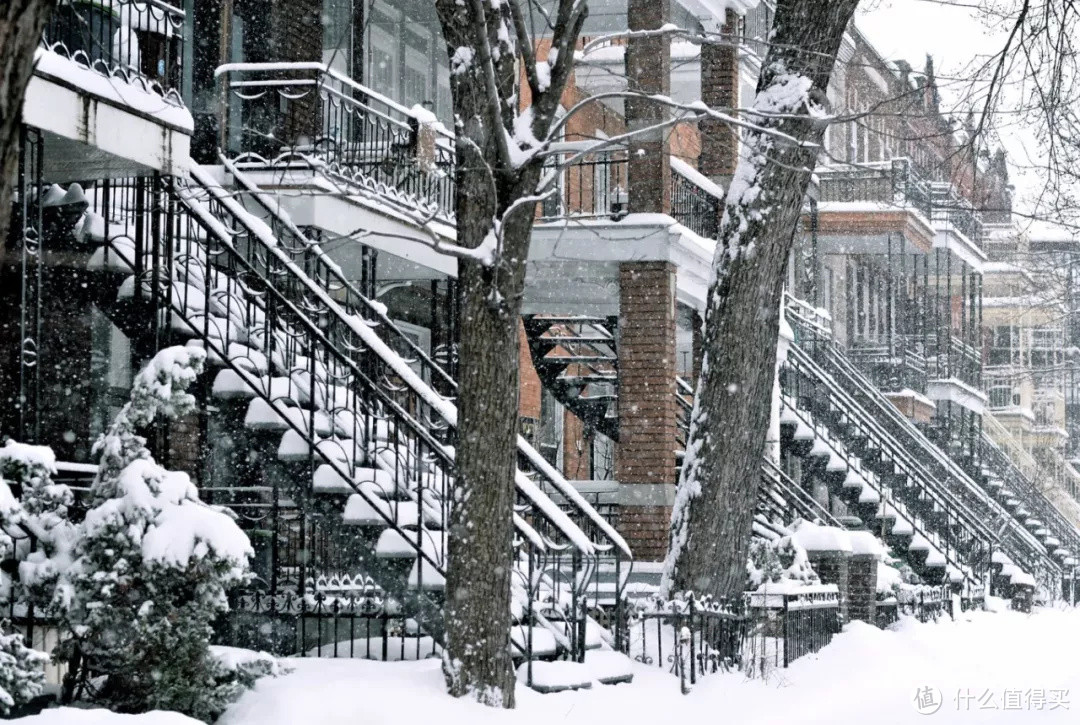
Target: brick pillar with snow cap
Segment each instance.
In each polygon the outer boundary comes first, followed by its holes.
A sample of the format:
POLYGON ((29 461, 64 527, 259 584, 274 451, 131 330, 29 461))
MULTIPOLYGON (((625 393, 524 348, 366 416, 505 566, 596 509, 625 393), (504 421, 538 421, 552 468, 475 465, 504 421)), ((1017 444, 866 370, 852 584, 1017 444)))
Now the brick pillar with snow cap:
POLYGON ((884 546, 873 534, 867 531, 848 532, 852 550, 848 568, 848 614, 850 619, 863 621, 872 624, 876 623, 876 602, 878 565, 885 551, 884 546))
POLYGON ((850 567, 853 549, 849 532, 836 527, 823 526, 808 522, 801 522, 795 529, 793 540, 804 549, 812 566, 822 583, 835 585, 839 591, 841 621, 845 623, 849 621, 850 589, 850 567))
MULTIPOLYGON (((729 114, 739 107, 740 90, 739 49, 739 25, 742 21, 734 10, 726 9, 723 25, 715 29, 711 35, 713 42, 701 43, 701 86, 702 100, 709 108, 729 114)), ((701 172, 715 182, 725 187, 733 174, 738 157, 738 135, 735 129, 723 121, 713 118, 706 118, 699 122, 701 141, 701 153, 699 164, 701 172)))

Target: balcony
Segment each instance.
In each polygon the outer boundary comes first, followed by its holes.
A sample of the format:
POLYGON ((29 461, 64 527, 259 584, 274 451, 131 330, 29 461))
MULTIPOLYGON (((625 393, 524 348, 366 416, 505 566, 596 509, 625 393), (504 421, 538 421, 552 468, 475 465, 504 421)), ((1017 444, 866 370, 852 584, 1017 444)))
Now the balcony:
POLYGON ((187 169, 189 141, 194 125, 181 97, 182 60, 185 12, 160 0, 93 0, 74 0, 58 5, 44 29, 24 104, 24 122, 47 133, 46 178, 93 178, 100 175, 142 174, 152 170, 170 174, 182 173, 187 169))
POLYGON ((237 63, 218 67, 217 75, 224 78, 228 100, 225 148, 241 167, 293 173, 296 179, 313 171, 341 186, 343 190, 385 207, 388 213, 405 214, 415 222, 437 220, 451 227, 454 223, 454 186, 455 138, 430 111, 418 106, 409 109, 320 63, 237 63))

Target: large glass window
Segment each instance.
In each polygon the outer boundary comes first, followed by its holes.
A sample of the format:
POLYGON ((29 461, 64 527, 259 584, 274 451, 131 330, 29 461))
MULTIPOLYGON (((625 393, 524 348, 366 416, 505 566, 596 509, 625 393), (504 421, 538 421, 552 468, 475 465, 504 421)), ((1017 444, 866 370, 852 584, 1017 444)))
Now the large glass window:
POLYGON ((433 3, 421 0, 372 0, 366 9, 365 60, 365 84, 405 106, 421 105, 433 111, 446 123, 451 118, 451 103, 448 65, 433 3))

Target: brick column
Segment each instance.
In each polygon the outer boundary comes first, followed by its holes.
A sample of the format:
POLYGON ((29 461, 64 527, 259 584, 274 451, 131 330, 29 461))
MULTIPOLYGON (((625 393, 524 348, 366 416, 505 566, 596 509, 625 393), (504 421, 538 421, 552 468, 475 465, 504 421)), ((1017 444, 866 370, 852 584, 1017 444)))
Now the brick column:
POLYGON ((849 562, 849 591, 848 612, 851 619, 855 619, 874 624, 876 620, 876 601, 878 560, 876 556, 864 554, 853 554, 849 562))
MULTIPOLYGON (((668 135, 671 129, 665 128, 634 137, 629 146, 628 183, 629 209, 631 213, 668 213, 670 209, 670 193, 671 179, 668 135)), ((647 36, 628 39, 625 57, 625 71, 629 90, 643 93, 670 96, 670 34, 647 36)), ((629 31, 656 30, 670 21, 670 0, 628 0, 627 11, 629 31)), ((655 102, 642 98, 631 97, 626 100, 625 114, 627 131, 632 131, 652 126, 669 118, 671 110, 655 102)))
POLYGON ((822 583, 836 585, 839 591, 841 620, 846 623, 849 619, 850 583, 850 570, 851 552, 838 550, 816 550, 807 552, 808 558, 814 570, 818 575, 822 583))
POLYGON ((677 405, 675 397, 676 360, 675 339, 675 266, 667 262, 627 262, 620 265, 619 376, 619 440, 616 452, 616 478, 621 485, 620 527, 639 561, 660 561, 666 553, 668 532, 676 478, 676 437, 677 405))
MULTIPOLYGON (((726 10, 724 26, 720 29, 725 39, 715 43, 701 44, 701 78, 702 100, 711 108, 727 112, 739 106, 739 52, 737 47, 739 16, 731 10, 726 10)), ((702 148, 699 163, 701 172, 715 181, 726 182, 733 173, 737 160, 738 133, 728 125, 716 119, 704 119, 699 122, 702 148)))

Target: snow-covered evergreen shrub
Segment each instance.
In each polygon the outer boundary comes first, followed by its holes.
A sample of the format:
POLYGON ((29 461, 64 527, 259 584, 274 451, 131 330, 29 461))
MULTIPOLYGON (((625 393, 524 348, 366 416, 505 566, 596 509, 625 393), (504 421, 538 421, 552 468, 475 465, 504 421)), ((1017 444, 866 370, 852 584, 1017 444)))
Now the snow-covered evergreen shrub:
MULTIPOLYGON (((5 715, 13 708, 31 701, 42 693, 46 682, 43 667, 49 660, 48 655, 25 646, 22 634, 17 633, 0 634, 0 715, 5 715)), ((6 622, 0 622, 0 631, 6 629, 6 622)))
POLYGON ((22 541, 23 550, 18 553, 20 589, 17 595, 40 611, 51 611, 57 580, 70 561, 69 554, 78 530, 68 517, 68 510, 74 500, 72 492, 66 485, 53 483, 52 477, 56 471, 54 454, 50 447, 24 444, 9 439, 0 450, 0 474, 12 486, 20 491, 19 500, 21 515, 19 522, 20 529, 33 536, 36 544, 30 552, 28 537, 22 541))
POLYGON ((75 672, 67 684, 69 697, 81 677, 104 678, 94 698, 120 712, 139 712, 156 709, 174 710, 210 722, 237 691, 231 683, 221 684, 224 672, 210 654, 211 623, 227 607, 226 588, 245 579, 251 549, 247 538, 226 511, 202 503, 187 474, 167 471, 155 462, 137 430, 152 423, 160 415, 174 417, 192 412, 196 401, 185 391, 201 370, 206 354, 198 349, 175 347, 161 351, 134 379, 131 398, 93 449, 99 456, 99 471, 91 489, 91 504, 72 552, 72 561, 58 586, 58 596, 71 637, 57 652, 75 672))
POLYGON ((808 584, 817 583, 818 578, 810 563, 805 550, 789 535, 771 541, 756 539, 751 541, 747 565, 747 590, 755 590, 764 584, 786 581, 794 581, 808 584))

